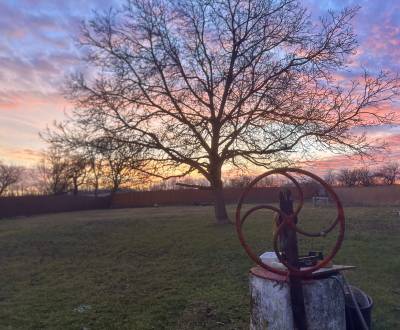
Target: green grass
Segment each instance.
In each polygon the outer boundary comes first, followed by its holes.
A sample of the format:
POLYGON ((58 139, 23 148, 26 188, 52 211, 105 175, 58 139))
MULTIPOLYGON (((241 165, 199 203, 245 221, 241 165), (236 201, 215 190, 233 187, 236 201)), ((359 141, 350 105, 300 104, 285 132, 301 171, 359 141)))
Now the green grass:
MULTIPOLYGON (((212 208, 206 207, 169 207, 79 212, 0 220, 0 329, 247 329, 249 316, 247 273, 252 264, 240 246, 233 226, 217 226, 213 224, 212 208)), ((346 241, 336 259, 336 263, 357 265, 357 269, 347 273, 349 281, 367 292, 374 299, 373 320, 375 329, 400 329, 400 218, 393 213, 391 208, 354 208, 346 208, 347 224, 346 241)), ((255 243, 257 251, 271 249, 270 224, 260 212, 246 230, 249 240, 255 243)), ((324 217, 334 215, 331 208, 307 209, 302 212, 302 221, 306 227, 317 228, 324 217)), ((313 243, 304 243, 305 248, 316 247, 313 243)))

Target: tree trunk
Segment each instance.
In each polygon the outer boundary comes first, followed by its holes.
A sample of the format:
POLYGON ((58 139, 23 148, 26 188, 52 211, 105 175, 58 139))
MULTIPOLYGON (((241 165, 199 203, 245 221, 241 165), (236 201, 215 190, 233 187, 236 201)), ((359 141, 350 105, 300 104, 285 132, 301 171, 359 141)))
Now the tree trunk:
POLYGON ((222 162, 215 157, 213 161, 211 161, 210 166, 210 177, 209 181, 212 188, 212 192, 214 197, 214 206, 216 221, 217 224, 226 224, 230 223, 230 221, 227 213, 226 208, 223 189, 222 174, 222 162))
POLYGON ((222 185, 219 187, 217 187, 213 189, 214 201, 214 207, 216 219, 217 224, 226 224, 230 223, 230 221, 227 213, 226 208, 223 190, 222 185))
POLYGON ((96 177, 94 184, 94 193, 95 197, 98 197, 98 193, 99 187, 98 179, 96 177))
POLYGON ((78 195, 78 185, 77 178, 73 178, 73 194, 74 196, 78 195))

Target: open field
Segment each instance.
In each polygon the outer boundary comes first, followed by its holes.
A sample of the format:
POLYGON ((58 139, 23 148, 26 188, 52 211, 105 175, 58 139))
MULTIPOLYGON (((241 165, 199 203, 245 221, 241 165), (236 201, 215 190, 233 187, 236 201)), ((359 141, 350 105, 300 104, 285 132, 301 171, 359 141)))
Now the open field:
MULTIPOLYGON (((233 226, 217 226, 213 224, 213 216, 211 207, 165 207, 151 208, 89 211, 38 216, 27 218, 4 219, 0 221, 0 329, 244 329, 248 328, 249 299, 246 273, 252 264, 240 246, 233 226)), ((393 208, 377 207, 373 208, 349 207, 346 211, 348 224, 345 243, 336 259, 336 263, 357 265, 358 269, 347 273, 350 282, 364 290, 374 299, 374 329, 400 329, 400 218, 394 214, 393 208)), ((259 250, 270 249, 270 221, 262 221, 261 212, 246 232, 259 250)), ((308 227, 317 228, 325 215, 333 215, 333 208, 306 208, 301 215, 308 227)), ((305 248, 316 248, 313 244, 305 248)))

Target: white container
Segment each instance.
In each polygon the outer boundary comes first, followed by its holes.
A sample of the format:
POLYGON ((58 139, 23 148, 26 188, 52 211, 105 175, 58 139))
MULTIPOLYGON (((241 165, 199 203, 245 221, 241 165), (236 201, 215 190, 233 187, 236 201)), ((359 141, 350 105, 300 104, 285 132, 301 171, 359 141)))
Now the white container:
POLYGON ((279 260, 275 252, 267 251, 260 255, 260 257, 261 261, 271 267, 283 270, 287 269, 286 268, 279 260))

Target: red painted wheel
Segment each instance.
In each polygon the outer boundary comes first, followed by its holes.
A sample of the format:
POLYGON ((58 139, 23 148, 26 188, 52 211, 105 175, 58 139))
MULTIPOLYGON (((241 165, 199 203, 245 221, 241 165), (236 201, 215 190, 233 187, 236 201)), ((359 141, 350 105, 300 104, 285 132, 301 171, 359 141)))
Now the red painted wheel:
POLYGON ((239 200, 236 212, 236 229, 241 244, 251 259, 263 268, 277 274, 286 276, 288 275, 300 277, 309 277, 312 273, 328 264, 333 258, 339 250, 344 238, 345 224, 344 210, 338 197, 332 188, 326 182, 316 175, 310 172, 301 169, 291 168, 282 168, 269 171, 255 178, 243 192, 239 200), (287 262, 282 256, 278 248, 278 239, 283 230, 288 227, 300 234, 310 237, 323 237, 333 230, 339 224, 339 234, 334 246, 328 255, 316 265, 305 269, 300 270, 287 262), (309 177, 321 184, 323 186, 334 202, 337 210, 337 218, 325 229, 318 232, 308 232, 298 227, 294 221, 302 209, 304 202, 304 195, 300 185, 294 177, 290 173, 301 174, 309 177), (242 228, 245 221, 253 212, 261 209, 268 209, 274 211, 281 217, 282 221, 275 232, 273 238, 273 244, 276 255, 282 264, 286 266, 288 270, 283 270, 272 267, 262 262, 259 256, 258 257, 246 242, 242 228), (244 201, 251 188, 255 186, 259 181, 274 174, 280 174, 292 181, 298 191, 300 200, 299 204, 292 215, 287 215, 276 207, 267 205, 262 205, 254 207, 241 216, 241 209, 244 201))

